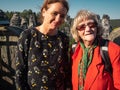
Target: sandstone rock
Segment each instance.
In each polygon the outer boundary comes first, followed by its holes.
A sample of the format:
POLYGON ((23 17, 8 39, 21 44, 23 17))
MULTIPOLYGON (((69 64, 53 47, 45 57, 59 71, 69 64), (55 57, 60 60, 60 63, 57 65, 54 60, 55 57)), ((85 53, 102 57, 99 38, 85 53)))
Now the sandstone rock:
POLYGON ((110 24, 110 17, 107 15, 103 15, 101 24, 102 24, 103 29, 103 33, 102 37, 106 39, 108 39, 109 36, 111 31, 112 31, 112 26, 110 24))
POLYGON ((27 19, 22 17, 21 20, 21 26, 19 26, 23 29, 27 29, 28 28, 28 24, 27 19))
POLYGON ((118 27, 118 28, 113 30, 110 34, 109 36, 109 40, 111 40, 119 45, 120 45, 120 27, 118 27))
POLYGON ((30 28, 36 26, 36 22, 35 17, 34 15, 30 15, 29 20, 29 24, 28 28, 30 28))
POLYGON ((20 15, 16 13, 14 13, 10 21, 10 26, 15 26, 20 27, 21 21, 20 15))

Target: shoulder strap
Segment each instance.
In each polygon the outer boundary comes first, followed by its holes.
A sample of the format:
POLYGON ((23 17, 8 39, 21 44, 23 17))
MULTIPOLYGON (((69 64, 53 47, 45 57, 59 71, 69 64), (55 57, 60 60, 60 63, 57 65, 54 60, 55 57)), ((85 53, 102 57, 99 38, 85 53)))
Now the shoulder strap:
POLYGON ((112 74, 112 66, 110 60, 110 58, 108 52, 108 45, 109 41, 107 40, 102 40, 101 47, 100 46, 100 51, 104 65, 105 65, 105 71, 106 71, 112 74))

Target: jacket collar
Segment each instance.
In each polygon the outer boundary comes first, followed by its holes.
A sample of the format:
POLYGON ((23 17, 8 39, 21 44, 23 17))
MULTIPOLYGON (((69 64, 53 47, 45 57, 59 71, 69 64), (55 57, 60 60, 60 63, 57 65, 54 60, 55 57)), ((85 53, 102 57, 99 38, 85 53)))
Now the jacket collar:
MULTIPOLYGON (((94 54, 92 55, 94 55, 91 63, 88 69, 85 81, 84 90, 89 90, 90 88, 94 82, 96 78, 99 73, 100 69, 99 69, 101 66, 102 61, 100 53, 100 48, 98 45, 94 50, 94 54)), ((77 69, 79 67, 77 66, 81 59, 83 52, 83 51, 79 43, 77 44, 79 45, 77 45, 74 53, 72 57, 74 63, 74 67, 73 65, 74 69, 77 69)), ((76 81, 75 78, 74 77, 73 83, 74 81, 75 79, 76 82, 76 84, 75 84, 77 89, 78 85, 77 83, 78 81, 78 76, 77 78, 78 72, 75 70, 71 72, 75 73, 74 74, 74 76, 76 77, 76 81)))
POLYGON ((99 69, 101 66, 102 61, 100 53, 100 47, 97 46, 94 50, 94 52, 93 56, 94 54, 92 62, 89 67, 87 73, 85 81, 85 87, 84 85, 85 89, 85 90, 89 90, 89 89, 94 82, 96 78, 99 73, 100 69, 99 69))

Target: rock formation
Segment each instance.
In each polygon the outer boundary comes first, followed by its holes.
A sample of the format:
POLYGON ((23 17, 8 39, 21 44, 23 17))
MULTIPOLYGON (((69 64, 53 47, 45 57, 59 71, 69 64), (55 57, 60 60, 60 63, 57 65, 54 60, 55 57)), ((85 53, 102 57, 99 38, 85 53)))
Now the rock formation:
POLYGON ((23 29, 27 29, 28 27, 28 23, 27 19, 22 17, 21 20, 21 26, 19 26, 23 29))
POLYGON ((112 28, 110 24, 110 17, 107 15, 103 15, 101 24, 102 24, 103 29, 103 33, 102 37, 106 39, 108 39, 109 36, 111 31, 112 31, 112 28))
POLYGON ((109 36, 109 40, 111 40, 119 45, 120 45, 120 27, 118 27, 118 28, 113 30, 110 34, 109 36))
POLYGON ((10 21, 10 26, 15 26, 20 27, 21 21, 20 15, 16 13, 14 13, 10 21))

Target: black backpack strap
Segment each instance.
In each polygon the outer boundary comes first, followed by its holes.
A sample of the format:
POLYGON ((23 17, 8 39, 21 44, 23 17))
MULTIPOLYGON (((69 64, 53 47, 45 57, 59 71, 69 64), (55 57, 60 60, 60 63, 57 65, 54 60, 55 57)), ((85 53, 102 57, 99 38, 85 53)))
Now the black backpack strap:
POLYGON ((112 74, 112 66, 110 60, 110 58, 108 52, 108 48, 109 40, 102 40, 100 48, 100 52, 102 57, 102 60, 105 66, 104 70, 105 68, 105 72, 106 71, 112 74))

